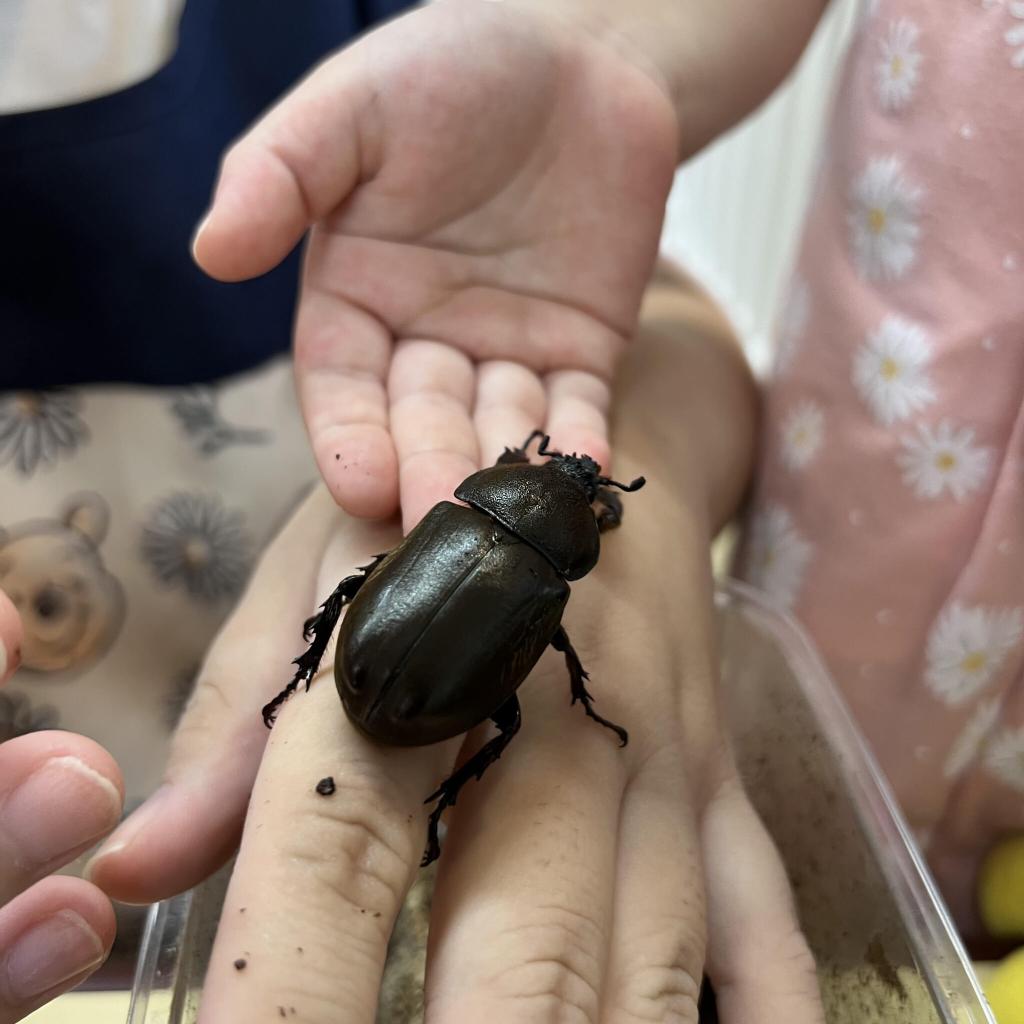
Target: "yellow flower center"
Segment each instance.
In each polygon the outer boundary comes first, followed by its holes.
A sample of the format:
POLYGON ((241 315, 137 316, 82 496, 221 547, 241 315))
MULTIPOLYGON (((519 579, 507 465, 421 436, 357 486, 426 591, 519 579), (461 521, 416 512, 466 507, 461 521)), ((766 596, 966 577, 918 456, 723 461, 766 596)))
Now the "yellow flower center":
POLYGON ((890 357, 885 357, 882 362, 880 369, 880 373, 883 379, 890 381, 899 376, 900 372, 900 367, 898 363, 890 357))
POLYGON ((975 674, 980 672, 986 668, 989 659, 984 651, 973 651, 965 656, 959 665, 964 672, 975 674))
POLYGON ((892 76, 897 79, 903 74, 904 62, 901 56, 897 55, 893 55, 890 64, 892 76))
POLYGON ((182 548, 182 552, 185 563, 192 568, 201 568, 209 562, 210 556, 210 547, 206 540, 200 537, 189 537, 185 542, 182 548))
POLYGON ((935 464, 936 468, 943 472, 948 472, 952 470, 956 467, 957 463, 956 456, 952 453, 947 451, 938 453, 935 459, 935 464))
POLYGON ((873 207, 868 210, 867 218, 869 230, 875 234, 880 234, 886 225, 886 214, 884 210, 878 207, 873 207))
POLYGON ((14 401, 15 408, 20 417, 24 419, 33 418, 39 415, 41 408, 41 402, 37 395, 29 393, 23 393, 17 395, 14 401))

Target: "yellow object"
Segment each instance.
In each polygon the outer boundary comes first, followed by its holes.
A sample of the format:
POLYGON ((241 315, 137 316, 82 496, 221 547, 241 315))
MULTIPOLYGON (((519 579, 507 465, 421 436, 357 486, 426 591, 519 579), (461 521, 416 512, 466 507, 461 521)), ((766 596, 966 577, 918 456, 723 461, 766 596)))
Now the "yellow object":
POLYGON ((1000 842, 988 856, 982 866, 979 877, 978 889, 979 907, 983 922, 992 935, 1002 938, 1019 938, 1024 940, 1024 835, 1000 842))
POLYGON ((36 1011, 25 1018, 24 1024, 119 1024, 126 1019, 130 995, 126 992, 72 992, 59 997, 51 1003, 36 1011))
POLYGON ((1000 963, 984 983, 985 993, 998 1024, 1024 1024, 1024 949, 1020 949, 1000 963))

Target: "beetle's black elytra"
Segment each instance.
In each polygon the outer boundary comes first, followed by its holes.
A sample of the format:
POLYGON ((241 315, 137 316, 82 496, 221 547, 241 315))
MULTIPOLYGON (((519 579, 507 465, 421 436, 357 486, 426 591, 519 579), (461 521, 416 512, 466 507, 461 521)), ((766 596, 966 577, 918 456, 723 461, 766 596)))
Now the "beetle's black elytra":
POLYGON ((437 802, 431 814, 424 866, 439 856, 437 829, 443 810, 454 804, 461 787, 496 761, 520 728, 521 714, 516 691, 549 645, 564 655, 570 679, 572 703, 581 702, 588 716, 615 732, 623 746, 629 741, 626 730, 595 713, 585 682, 588 677, 560 621, 573 582, 594 569, 600 553, 600 533, 621 523, 622 501, 610 488, 634 492, 645 484, 642 476, 626 485, 603 476, 593 458, 548 451, 549 437, 535 430, 520 448, 506 449, 496 465, 470 475, 454 493, 464 504, 439 502, 399 546, 343 580, 303 629, 310 648, 294 662, 298 668, 290 684, 262 710, 265 723, 270 728, 282 703, 304 682, 308 690, 344 606, 351 605, 342 623, 333 671, 341 701, 352 723, 372 740, 391 745, 422 746, 459 736, 490 718, 500 732, 425 800, 437 802), (531 465, 525 450, 538 437, 546 464, 531 465))

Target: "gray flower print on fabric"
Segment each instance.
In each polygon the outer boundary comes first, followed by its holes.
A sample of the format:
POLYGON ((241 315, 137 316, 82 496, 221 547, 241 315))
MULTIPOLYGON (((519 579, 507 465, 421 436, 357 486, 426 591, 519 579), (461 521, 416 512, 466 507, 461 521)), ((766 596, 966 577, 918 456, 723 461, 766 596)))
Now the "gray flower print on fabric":
POLYGON ((34 732, 52 729, 57 726, 59 718, 57 711, 51 705, 41 704, 33 706, 28 697, 21 693, 5 691, 0 693, 0 743, 34 732))
POLYGON ((63 391, 46 392, 17 392, 0 395, 0 465, 12 464, 16 471, 24 476, 31 476, 38 467, 52 465, 62 456, 69 456, 88 439, 88 428, 78 415, 82 400, 76 393, 63 391))
POLYGON ((265 430, 232 426, 224 420, 217 406, 217 394, 212 388, 198 386, 186 390, 171 403, 171 411, 180 421, 185 431, 193 441, 201 454, 211 457, 230 445, 255 444, 266 444, 270 438, 269 432, 265 430))
POLYGON ((243 525, 243 513, 225 507, 217 495, 190 492, 177 492, 163 499, 153 510, 143 529, 141 547, 142 555, 157 579, 169 586, 183 586, 192 598, 209 603, 237 595, 245 583, 249 569, 251 545, 243 525))

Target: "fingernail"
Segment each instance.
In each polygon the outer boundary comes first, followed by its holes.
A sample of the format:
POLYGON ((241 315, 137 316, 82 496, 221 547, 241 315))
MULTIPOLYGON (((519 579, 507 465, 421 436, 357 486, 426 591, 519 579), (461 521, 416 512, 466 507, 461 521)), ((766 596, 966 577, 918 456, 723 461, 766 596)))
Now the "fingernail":
POLYGON ((30 929, 17 939, 5 962, 7 989, 16 1004, 28 1002, 75 977, 99 966, 105 958, 105 947, 97 934, 81 916, 71 910, 63 910, 30 929))
POLYGON ((0 832, 14 846, 20 867, 42 867, 100 837, 116 825, 121 813, 122 798, 115 784, 75 756, 53 757, 25 779, 0 805, 0 832))
POLYGON ((169 791, 169 786, 163 785, 116 830, 86 863, 82 874, 88 880, 97 882, 97 870, 101 862, 110 856, 121 852, 129 846, 141 832, 149 826, 158 810, 158 805, 169 791))

